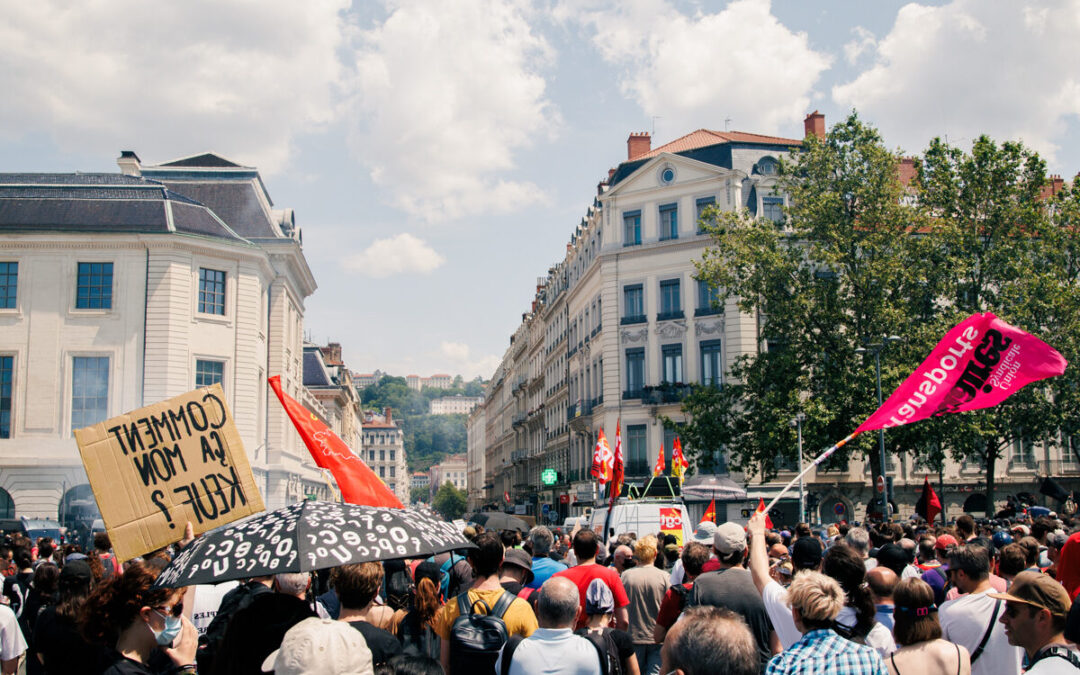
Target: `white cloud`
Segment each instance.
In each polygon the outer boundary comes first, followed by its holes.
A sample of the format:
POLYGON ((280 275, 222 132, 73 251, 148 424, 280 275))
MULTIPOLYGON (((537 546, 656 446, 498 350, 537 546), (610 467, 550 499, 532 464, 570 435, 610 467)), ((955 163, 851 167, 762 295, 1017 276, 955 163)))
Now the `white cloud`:
POLYGON ((807 34, 791 32, 772 15, 769 0, 736 0, 717 13, 681 14, 668 0, 630 0, 615 7, 583 8, 579 0, 559 5, 555 15, 566 21, 579 22, 591 28, 593 44, 606 62, 625 69, 620 83, 624 94, 633 99, 646 115, 662 116, 664 127, 675 129, 680 135, 699 127, 723 129, 724 118, 733 118, 732 128, 754 132, 775 133, 799 123, 808 111, 812 89, 822 72, 828 68, 831 58, 810 48, 807 34))
POLYGON ((383 278, 400 274, 429 274, 445 262, 445 258, 439 254, 424 241, 408 233, 401 233, 391 238, 375 240, 367 249, 344 260, 343 265, 347 271, 356 273, 373 278, 383 278))
POLYGON ((857 26, 852 29, 854 39, 844 44, 843 49, 845 56, 845 60, 850 64, 855 65, 862 55, 872 50, 876 47, 877 43, 876 39, 872 32, 861 26, 857 26))
POLYGON ((214 149, 244 164, 253 164, 271 173, 284 167, 295 136, 333 119, 340 64, 336 54, 344 39, 341 12, 349 6, 348 0, 315 0, 299 3, 288 0, 202 0, 158 3, 135 0, 72 3, 61 0, 37 0, 33 2, 6 2, 0 27, 0 86, 5 100, 0 109, 0 136, 15 137, 36 133, 51 136, 61 150, 116 154, 122 149, 133 149, 152 162, 214 149))
POLYGON ((388 189, 391 204, 426 221, 449 220, 472 214, 508 212, 545 199, 536 185, 504 177, 514 168, 513 153, 554 132, 558 125, 558 113, 546 97, 546 83, 541 71, 553 61, 553 48, 529 25, 537 19, 525 0, 416 0, 407 3, 387 0, 388 16, 384 22, 357 35, 355 117, 351 145, 355 155, 369 167, 374 183, 388 189))
POLYGON ((472 358, 470 348, 465 343, 449 342, 441 342, 439 353, 440 361, 448 364, 447 368, 449 372, 462 373, 467 381, 478 375, 486 379, 490 378, 502 360, 499 356, 489 355, 472 358))
POLYGON ((1076 36, 1080 31, 1080 0, 1057 0, 1053 2, 982 2, 978 0, 956 0, 937 8, 911 4, 901 7, 890 33, 876 44, 875 63, 850 82, 834 87, 833 98, 840 106, 853 107, 879 127, 890 144, 902 146, 908 153, 923 150, 933 135, 948 135, 950 142, 966 147, 983 132, 998 140, 1021 139, 1052 162, 1059 148, 1054 140, 1063 136, 1068 118, 1080 115, 1080 81, 1073 66, 1080 60, 1076 36))

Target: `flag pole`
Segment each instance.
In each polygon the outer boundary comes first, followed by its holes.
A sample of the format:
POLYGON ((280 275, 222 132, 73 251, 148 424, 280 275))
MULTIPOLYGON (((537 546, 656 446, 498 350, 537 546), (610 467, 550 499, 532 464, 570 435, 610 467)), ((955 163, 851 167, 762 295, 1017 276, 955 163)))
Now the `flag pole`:
POLYGON ((857 430, 827 449, 786 485, 777 496, 772 499, 765 509, 766 513, 770 511, 780 499, 794 487, 809 471, 822 463, 832 455, 837 450, 845 445, 857 436, 859 432, 857 430))

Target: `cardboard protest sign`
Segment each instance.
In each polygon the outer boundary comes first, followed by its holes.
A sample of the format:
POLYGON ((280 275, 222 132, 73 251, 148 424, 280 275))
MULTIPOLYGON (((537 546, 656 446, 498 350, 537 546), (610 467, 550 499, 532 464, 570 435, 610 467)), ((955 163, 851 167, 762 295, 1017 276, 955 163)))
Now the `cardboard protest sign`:
POLYGON ((265 509, 239 435, 219 383, 74 431, 83 463, 117 557, 125 561, 179 540, 186 522, 191 521, 197 534, 265 509))

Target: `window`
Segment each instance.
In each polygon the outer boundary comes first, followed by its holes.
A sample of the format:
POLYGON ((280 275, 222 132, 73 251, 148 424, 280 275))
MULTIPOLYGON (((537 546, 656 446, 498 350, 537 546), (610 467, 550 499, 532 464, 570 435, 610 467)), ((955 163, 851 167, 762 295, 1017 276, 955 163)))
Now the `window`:
POLYGON ((624 286, 624 310, 621 324, 643 323, 647 320, 645 315, 643 295, 643 286, 639 284, 624 286))
POLYGON ((641 398, 644 379, 644 348, 626 349, 627 375, 627 387, 624 393, 624 398, 641 398))
POLYGON ((662 381, 672 383, 679 383, 683 382, 682 373, 682 344, 670 344, 662 346, 662 381))
POLYGON ((107 418, 109 374, 109 357, 74 357, 72 368, 72 395, 71 426, 72 430, 89 426, 107 418))
POLYGON ((763 207, 762 216, 776 223, 782 223, 784 219, 783 208, 783 197, 763 197, 762 201, 763 207))
POLYGON ((676 173, 673 167, 669 165, 665 165, 660 171, 658 175, 659 182, 663 185, 669 185, 673 183, 676 177, 676 173))
POLYGON ((659 240, 678 239, 677 209, 677 204, 673 203, 659 206, 660 232, 659 240))
POLYGON ((718 288, 706 281, 702 280, 697 280, 697 307, 694 314, 698 316, 718 314, 722 312, 718 288))
POLYGON ((226 273, 223 271, 204 268, 199 269, 199 289, 198 312, 207 314, 225 315, 225 281, 226 273))
POLYGON ((623 217, 624 225, 624 231, 623 246, 641 245, 641 214, 640 210, 636 210, 624 213, 623 217))
POLYGON ((395 450, 390 450, 390 456, 389 454, 390 461, 396 461, 395 458, 396 453, 395 450))
POLYGON ((78 263, 76 309, 111 309, 111 297, 113 270, 113 263, 78 263))
POLYGON ((379 453, 379 460, 381 461, 385 461, 386 457, 385 456, 385 450, 380 450, 379 453))
POLYGON ((716 201, 714 196, 708 196, 710 197, 700 198, 695 201, 696 212, 697 232, 699 233, 703 232, 702 224, 701 221, 704 216, 705 211, 709 206, 714 206, 716 201))
POLYGON ((375 460, 376 455, 374 450, 370 450, 369 453, 369 461, 374 462, 375 460))
POLYGON ((394 466, 390 466, 389 469, 389 474, 391 478, 396 477, 396 467, 394 466))
POLYGON ((380 478, 385 478, 386 475, 385 466, 379 466, 379 474, 380 478))
POLYGON ((657 318, 659 320, 682 318, 683 314, 681 310, 680 287, 680 279, 660 281, 660 311, 657 318))
POLYGON ((722 382, 721 340, 709 340, 700 342, 701 364, 701 383, 704 385, 720 386, 722 382))
POLYGON ((1034 468, 1036 464, 1034 446, 1034 441, 1030 438, 1025 436, 1020 438, 1014 439, 1012 446, 1012 451, 1011 464, 1034 468))
POLYGON ((12 394, 13 374, 14 356, 0 356, 0 438, 11 438, 12 394))
POLYGON ((17 292, 18 262, 0 262, 0 309, 16 309, 17 292))
POLYGON ((652 472, 648 462, 646 437, 647 425, 626 425, 626 464, 625 471, 627 476, 642 476, 652 472))
POLYGON ((223 384, 224 362, 207 360, 196 360, 195 384, 196 388, 200 387, 211 386, 214 384, 223 384))

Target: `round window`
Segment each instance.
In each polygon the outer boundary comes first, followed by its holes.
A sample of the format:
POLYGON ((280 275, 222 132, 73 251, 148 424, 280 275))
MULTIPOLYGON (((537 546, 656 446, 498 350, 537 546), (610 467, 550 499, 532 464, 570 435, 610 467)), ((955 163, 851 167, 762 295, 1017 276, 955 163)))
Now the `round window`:
POLYGON ((673 183, 675 179, 675 169, 669 166, 666 166, 660 170, 660 183, 667 185, 673 183))

